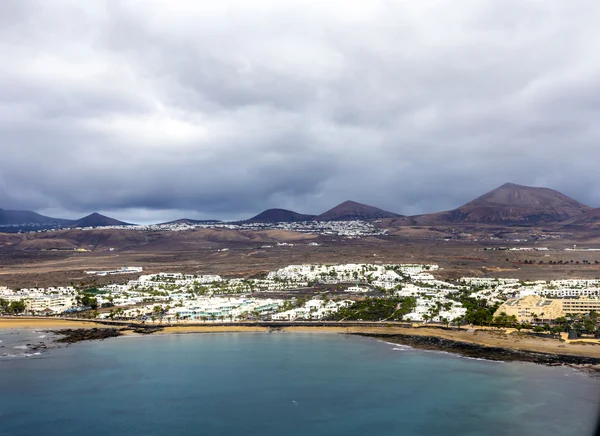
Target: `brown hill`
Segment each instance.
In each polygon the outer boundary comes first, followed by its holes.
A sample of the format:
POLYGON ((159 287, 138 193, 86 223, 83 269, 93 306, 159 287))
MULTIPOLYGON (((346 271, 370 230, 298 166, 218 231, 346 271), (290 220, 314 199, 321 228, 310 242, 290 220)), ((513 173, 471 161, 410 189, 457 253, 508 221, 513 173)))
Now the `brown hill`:
POLYGON ((21 210, 10 210, 0 209, 0 229, 5 227, 8 228, 12 227, 17 228, 23 227, 24 228, 30 227, 41 228, 59 227, 68 225, 73 222, 70 220, 61 219, 44 216, 31 211, 21 210))
POLYGON ((596 209, 591 209, 580 215, 574 218, 568 220, 563 223, 564 225, 571 226, 596 227, 600 226, 600 208, 594 208, 596 209))
POLYGON ((22 237, 18 234, 0 233, 0 249, 4 247, 9 247, 20 241, 22 237))
POLYGON ((400 217, 401 215, 383 210, 378 208, 351 201, 346 201, 322 214, 316 217, 315 220, 320 221, 334 221, 357 220, 365 220, 400 217))
POLYGON ((532 187, 507 183, 477 198, 454 210, 414 217, 415 221, 420 225, 466 223, 530 224, 545 223, 552 223, 577 218, 589 211, 589 207, 557 191, 548 188, 532 187))
POLYGON ((312 220, 316 216, 312 215, 302 214, 292 211, 284 209, 268 209, 245 222, 254 223, 266 223, 289 222, 297 222, 308 221, 312 220))
POLYGON ((72 250, 78 248, 76 243, 73 242, 66 239, 56 238, 47 238, 41 239, 31 239, 25 240, 19 243, 16 248, 20 250, 30 251, 49 250, 72 250))
POLYGON ((178 224, 185 225, 208 224, 213 224, 221 222, 220 220, 199 220, 184 218, 176 220, 162 223, 159 224, 162 225, 174 225, 178 224))
POLYGON ((280 230, 242 231, 230 229, 200 229, 183 232, 161 231, 142 231, 126 229, 104 229, 100 228, 84 231, 72 229, 41 233, 0 234, 0 250, 36 251, 58 249, 84 249, 94 251, 106 251, 111 248, 117 250, 138 250, 148 252, 191 250, 213 247, 243 246, 247 244, 262 244, 267 243, 309 241, 316 238, 316 235, 280 230))
POLYGON ((72 223, 69 227, 75 228, 80 227, 99 227, 116 226, 131 225, 131 224, 124 222, 102 215, 98 213, 93 213, 76 221, 72 223))
MULTIPOLYGON (((120 249, 148 244, 153 239, 153 235, 133 230, 127 230, 101 229, 82 231, 74 229, 58 230, 59 231, 40 233, 23 233, 12 239, 12 248, 19 250, 41 250, 56 249, 81 248, 89 250, 102 250, 110 248, 115 248, 120 249)), ((9 247, 8 243, 5 247, 9 247)))

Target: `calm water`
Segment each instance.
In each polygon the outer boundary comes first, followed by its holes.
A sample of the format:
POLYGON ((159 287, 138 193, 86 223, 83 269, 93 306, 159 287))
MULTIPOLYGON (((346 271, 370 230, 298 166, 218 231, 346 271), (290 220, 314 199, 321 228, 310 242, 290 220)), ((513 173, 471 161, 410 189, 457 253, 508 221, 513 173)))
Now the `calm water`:
POLYGON ((0 361, 0 435, 178 435, 183 434, 226 435, 590 435, 599 405, 600 381, 563 368, 549 368, 527 364, 498 363, 464 359, 449 355, 411 350, 363 338, 326 335, 277 333, 258 334, 183 335, 119 338, 100 342, 80 344, 34 357, 0 361))

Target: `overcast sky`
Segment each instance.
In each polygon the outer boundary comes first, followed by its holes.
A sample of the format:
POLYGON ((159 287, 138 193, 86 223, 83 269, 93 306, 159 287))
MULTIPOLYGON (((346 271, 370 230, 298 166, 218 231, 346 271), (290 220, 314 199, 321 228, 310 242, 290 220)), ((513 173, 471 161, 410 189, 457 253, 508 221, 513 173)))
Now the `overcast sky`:
POLYGON ((280 207, 307 213, 319 213, 349 198, 406 215, 450 209, 508 181, 557 189, 591 206, 600 207, 600 1, 496 0, 413 1, 358 0, 80 1, 0 1, 0 208, 33 210, 54 216, 77 217, 97 210, 134 223, 180 218, 246 218, 267 208, 280 207))

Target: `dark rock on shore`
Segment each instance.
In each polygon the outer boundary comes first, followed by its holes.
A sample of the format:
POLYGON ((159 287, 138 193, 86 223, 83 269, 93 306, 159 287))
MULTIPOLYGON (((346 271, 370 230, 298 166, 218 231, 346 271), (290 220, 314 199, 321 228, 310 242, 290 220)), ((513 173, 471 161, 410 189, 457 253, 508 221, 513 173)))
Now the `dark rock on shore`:
POLYGON ((567 365, 591 370, 595 372, 600 372, 600 358, 558 354, 541 353, 504 348, 487 346, 430 336, 395 334, 351 333, 359 336, 370 337, 409 346, 420 349, 443 351, 454 353, 468 357, 509 362, 514 361, 528 362, 552 366, 567 365))
POLYGON ((139 326, 134 328, 131 330, 135 333, 142 334, 152 334, 163 330, 165 328, 163 327, 153 326, 151 327, 139 326))
POLYGON ((94 328, 90 329, 65 329, 53 331, 55 334, 63 336, 54 342, 71 344, 83 341, 96 340, 101 340, 109 338, 121 336, 123 334, 121 329, 111 328, 94 328))
POLYGON ((37 344, 27 344, 28 349, 35 352, 42 351, 44 351, 48 349, 48 346, 43 342, 41 342, 37 344))

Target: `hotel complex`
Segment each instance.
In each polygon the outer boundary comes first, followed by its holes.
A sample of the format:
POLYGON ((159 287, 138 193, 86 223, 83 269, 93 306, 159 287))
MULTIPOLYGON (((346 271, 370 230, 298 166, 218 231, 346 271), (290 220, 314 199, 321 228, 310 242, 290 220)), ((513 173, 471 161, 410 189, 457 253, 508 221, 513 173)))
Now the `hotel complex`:
POLYGON ((585 298, 553 299, 545 298, 535 295, 529 295, 522 298, 512 298, 500 305, 495 314, 496 316, 504 312, 509 316, 515 315, 518 322, 531 322, 538 320, 543 322, 552 320, 570 314, 579 314, 588 313, 592 311, 600 312, 600 299, 585 298))

